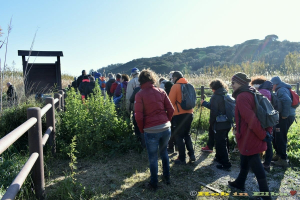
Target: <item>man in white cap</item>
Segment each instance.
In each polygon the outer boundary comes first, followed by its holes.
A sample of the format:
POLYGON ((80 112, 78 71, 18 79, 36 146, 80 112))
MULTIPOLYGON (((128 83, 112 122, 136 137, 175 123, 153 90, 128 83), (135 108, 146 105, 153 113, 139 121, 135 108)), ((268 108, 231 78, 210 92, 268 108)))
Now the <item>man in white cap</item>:
POLYGON ((132 78, 128 83, 126 91, 126 109, 129 114, 133 109, 133 104, 130 103, 130 97, 132 96, 133 92, 136 87, 140 86, 140 84, 138 80, 138 75, 139 77, 140 72, 138 68, 134 68, 131 70, 131 74, 132 78))

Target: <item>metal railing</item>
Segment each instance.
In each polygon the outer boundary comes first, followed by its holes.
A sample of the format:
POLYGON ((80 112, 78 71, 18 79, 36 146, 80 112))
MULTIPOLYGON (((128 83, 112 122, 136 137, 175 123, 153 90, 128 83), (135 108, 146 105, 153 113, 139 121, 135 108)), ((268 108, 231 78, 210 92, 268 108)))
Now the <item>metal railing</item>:
POLYGON ((27 121, 22 124, 18 127, 9 133, 0 140, 0 155, 8 148, 17 140, 28 130, 28 134, 29 152, 30 156, 27 161, 2 198, 4 200, 14 199, 22 186, 30 171, 32 171, 31 176, 33 181, 35 193, 38 199, 44 199, 45 197, 44 163, 43 148, 48 140, 51 146, 52 155, 55 156, 56 152, 55 131, 55 110, 59 111, 64 110, 64 99, 65 95, 64 91, 59 91, 59 95, 57 92, 54 96, 54 98, 50 97, 46 98, 45 101, 46 105, 42 109, 38 107, 32 107, 27 109, 27 121), (42 118, 46 113, 46 123, 47 129, 44 135, 42 137, 42 118))
MULTIPOLYGON (((206 86, 206 88, 203 86, 199 87, 201 88, 195 88, 196 91, 200 90, 200 96, 197 96, 197 98, 203 98, 205 93, 205 90, 211 89, 212 88, 207 88, 206 86)), ((292 87, 295 87, 295 90, 299 96, 300 94, 300 84, 299 82, 295 84, 291 84, 292 87)), ((209 97, 213 95, 207 95, 209 97)), ((228 88, 231 89, 233 88, 228 88)))

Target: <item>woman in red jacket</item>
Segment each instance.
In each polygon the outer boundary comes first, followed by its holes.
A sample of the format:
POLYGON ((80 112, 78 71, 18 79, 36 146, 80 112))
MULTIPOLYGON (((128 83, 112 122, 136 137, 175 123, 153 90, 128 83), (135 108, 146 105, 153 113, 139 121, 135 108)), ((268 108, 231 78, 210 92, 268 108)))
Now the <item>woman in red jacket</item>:
POLYGON ((169 164, 169 160, 167 150, 167 146, 171 133, 170 128, 171 124, 170 122, 174 113, 174 109, 167 95, 163 89, 158 88, 153 85, 156 81, 154 72, 150 70, 144 70, 140 73, 138 81, 140 82, 141 90, 136 94, 134 108, 136 121, 141 133, 144 134, 149 160, 151 177, 150 183, 147 186, 148 189, 156 190, 158 181, 158 158, 157 154, 159 150, 163 165, 163 176, 166 184, 170 184, 169 164))
MULTIPOLYGON (((236 100, 235 116, 236 124, 236 137, 240 154, 241 163, 241 167, 240 172, 236 180, 232 182, 230 180, 228 183, 230 186, 245 191, 245 183, 250 167, 255 175, 257 179, 259 186, 260 192, 270 192, 267 184, 265 172, 263 166, 261 162, 259 153, 263 152, 267 149, 267 145, 265 141, 263 141, 266 137, 268 131, 272 130, 271 126, 266 130, 262 128, 260 122, 256 116, 255 109, 256 107, 254 97, 255 95, 251 93, 256 91, 254 88, 249 86, 251 80, 246 74, 239 72, 232 77, 233 96, 236 100)), ((271 199, 271 196, 262 196, 263 199, 271 199)))

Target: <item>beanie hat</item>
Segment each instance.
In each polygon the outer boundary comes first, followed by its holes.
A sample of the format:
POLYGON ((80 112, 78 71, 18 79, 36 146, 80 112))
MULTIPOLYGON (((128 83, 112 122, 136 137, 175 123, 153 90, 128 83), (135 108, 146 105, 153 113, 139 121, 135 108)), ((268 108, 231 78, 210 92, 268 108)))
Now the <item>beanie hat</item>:
POLYGON ((183 74, 179 71, 175 71, 172 75, 172 77, 183 78, 183 74))
POLYGON ((237 73, 232 77, 232 81, 234 81, 241 85, 248 85, 251 81, 251 80, 245 73, 239 72, 237 73))
POLYGON ((281 77, 276 76, 274 77, 270 80, 274 85, 277 85, 282 82, 280 78, 281 77))
POLYGON ((134 68, 131 70, 131 74, 134 75, 140 73, 139 69, 138 68, 134 68))

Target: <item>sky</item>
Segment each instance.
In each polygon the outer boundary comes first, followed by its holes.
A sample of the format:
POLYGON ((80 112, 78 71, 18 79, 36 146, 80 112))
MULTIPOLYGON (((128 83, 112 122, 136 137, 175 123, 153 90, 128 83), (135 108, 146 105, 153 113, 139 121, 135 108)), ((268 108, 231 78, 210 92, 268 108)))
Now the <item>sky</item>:
MULTIPOLYGON (((22 70, 22 59, 18 54, 18 50, 30 50, 32 45, 32 50, 43 51, 63 51, 64 55, 61 59, 61 71, 72 76, 79 76, 82 70, 98 69, 110 64, 125 63, 134 59, 160 56, 168 52, 181 52, 186 49, 220 45, 232 46, 251 39, 264 39, 266 35, 276 34, 280 41, 286 40, 294 42, 300 42, 300 31, 299 24, 300 14, 299 10, 300 0, 289 1, 275 0, 189 0, 182 1, 176 0, 105 0, 53 0, 49 1, 33 0, 0 0, 0 25, 4 33, 0 38, 3 42, 8 35, 7 28, 11 20, 12 29, 8 38, 7 51, 5 45, 0 49, 1 67, 5 63, 10 67, 14 66, 17 70, 22 70)), ((44 58, 31 56, 29 62, 41 63, 56 62, 56 57, 44 58)))

